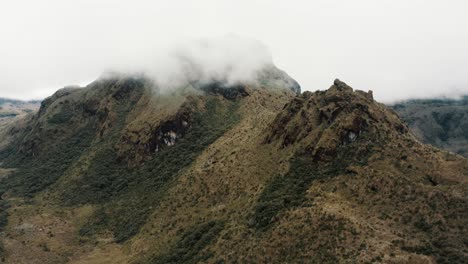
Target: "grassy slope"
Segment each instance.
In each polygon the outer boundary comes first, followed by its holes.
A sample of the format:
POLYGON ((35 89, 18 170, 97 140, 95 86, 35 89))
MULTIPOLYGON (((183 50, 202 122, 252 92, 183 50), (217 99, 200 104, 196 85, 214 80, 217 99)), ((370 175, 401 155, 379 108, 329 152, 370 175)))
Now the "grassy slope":
POLYGON ((19 197, 13 200, 20 205, 36 203, 29 198, 48 188, 69 172, 70 167, 79 160, 80 156, 86 156, 91 145, 96 139, 100 126, 112 121, 110 132, 114 132, 122 128, 126 116, 130 111, 143 90, 145 83, 135 78, 121 81, 115 80, 99 81, 94 84, 95 88, 76 90, 62 90, 44 101, 39 112, 29 123, 26 129, 21 130, 16 134, 11 135, 15 138, 9 146, 1 150, 4 167, 12 167, 16 169, 8 176, 0 180, 0 191, 6 198, 13 197, 19 197), (106 115, 110 110, 118 115, 116 119, 106 115), (109 97, 99 102, 94 99, 96 98, 109 97))
POLYGON ((190 128, 184 138, 150 157, 127 159, 126 155, 148 155, 143 152, 134 152, 118 139, 123 135, 146 142, 145 134, 155 130, 160 122, 174 117, 184 103, 157 117, 159 102, 142 98, 129 114, 121 115, 123 125, 107 127, 103 136, 98 138, 51 187, 51 191, 41 193, 26 203, 15 199, 7 228, 6 247, 10 260, 19 260, 22 256, 15 248, 30 250, 33 257, 50 263, 64 261, 94 263, 153 263, 158 261, 167 263, 278 262, 300 262, 333 263, 346 261, 373 262, 379 261, 412 262, 436 259, 440 262, 462 261, 466 221, 466 199, 462 198, 467 189, 466 180, 468 166, 466 160, 417 143, 393 114, 361 93, 341 92, 332 89, 325 93, 308 94, 291 101, 292 95, 281 91, 253 90, 243 99, 227 100, 219 96, 199 97, 190 109, 195 113, 190 128), (36 232, 20 231, 16 227, 33 222, 36 232), (356 140, 350 140, 350 131, 359 135, 356 140))
MULTIPOLYGON (((389 261, 397 262, 423 262, 435 259, 442 263, 462 262, 464 257, 463 227, 466 223, 466 200, 458 198, 458 193, 466 191, 467 161, 452 155, 448 155, 418 143, 397 118, 381 105, 370 105, 369 110, 354 111, 362 106, 369 104, 364 96, 357 94, 339 99, 332 91, 325 96, 318 94, 316 105, 328 100, 338 100, 346 105, 356 97, 356 101, 343 110, 321 135, 314 136, 316 129, 312 121, 318 118, 308 100, 300 105, 311 117, 310 128, 293 125, 285 130, 292 132, 290 136, 284 131, 278 134, 283 138, 275 139, 269 144, 264 144, 265 135, 248 142, 254 146, 241 145, 242 153, 248 155, 250 146, 261 156, 254 161, 273 159, 276 150, 271 144, 285 145, 283 139, 291 143, 280 150, 282 157, 296 157, 288 173, 278 157, 273 171, 265 172, 251 168, 243 176, 230 171, 237 167, 249 168, 250 161, 238 157, 230 158, 229 149, 219 144, 212 146, 215 156, 200 157, 209 170, 196 166, 185 181, 179 182, 172 195, 168 196, 131 247, 137 255, 150 251, 161 252, 155 256, 165 256, 175 249, 180 249, 180 244, 187 235, 186 228, 195 222, 217 219, 224 223, 224 228, 215 240, 201 250, 198 256, 212 256, 207 262, 225 261, 264 262, 290 262, 309 261, 337 263, 345 260, 365 262, 389 261), (359 139, 343 147, 337 145, 348 130, 364 129, 359 139), (299 127, 309 132, 298 142, 291 142, 292 138, 301 139, 295 131, 299 127), (255 218, 267 202, 269 206, 268 217, 255 218), (250 193, 239 191, 236 196, 236 183, 250 193), (268 230, 263 228, 261 219, 267 219, 268 230), (212 157, 216 162, 206 164, 207 157, 212 157), (279 181, 271 177, 279 174, 279 181), (362 115, 365 119, 359 126, 362 115), (335 150, 328 153, 320 150, 335 150), (316 173, 322 174, 314 180, 316 173), (327 168, 333 171, 330 175, 327 168)), ((306 113, 300 109, 289 120, 303 120, 306 113)), ((225 136, 243 138, 252 133, 241 129, 236 136, 229 133, 225 136)), ((326 103, 322 111, 337 112, 326 103)), ((187 248, 198 247, 196 238, 187 248)), ((276 128, 266 127, 262 131, 275 131, 276 128)), ((279 126, 285 126, 284 119, 280 118, 279 126)), ((287 109, 282 112, 294 112, 287 109)))
POLYGON ((92 172, 88 175, 104 175, 99 180, 83 177, 75 186, 86 186, 84 190, 66 190, 70 193, 81 193, 74 198, 79 200, 81 196, 93 195, 92 200, 83 200, 83 202, 101 203, 111 196, 111 200, 96 212, 96 219, 82 228, 81 233, 85 234, 93 230, 108 229, 112 230, 117 241, 121 242, 126 240, 138 233, 140 227, 146 222, 146 218, 151 211, 152 206, 157 206, 158 201, 163 197, 168 187, 186 167, 188 167, 204 148, 210 144, 236 123, 239 118, 235 115, 237 106, 235 102, 221 101, 217 98, 207 99, 205 107, 202 112, 196 113, 191 125, 185 137, 178 142, 175 146, 166 148, 155 154, 153 158, 147 162, 136 171, 131 171, 123 169, 119 170, 118 164, 112 164, 117 159, 109 153, 97 154, 94 158, 102 169, 100 171, 92 172), (94 183, 102 189, 91 189, 88 195, 87 192, 94 183), (105 197, 95 196, 101 193, 107 193, 105 197))

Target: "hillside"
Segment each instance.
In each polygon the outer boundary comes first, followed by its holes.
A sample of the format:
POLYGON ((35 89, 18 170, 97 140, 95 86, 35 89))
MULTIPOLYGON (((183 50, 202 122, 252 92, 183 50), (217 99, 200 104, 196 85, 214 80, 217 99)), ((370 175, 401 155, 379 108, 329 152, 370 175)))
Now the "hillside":
POLYGON ((5 119, 14 117, 30 113, 38 109, 40 105, 40 101, 25 101, 9 99, 0 97, 0 122, 4 121, 5 119))
MULTIPOLYGON (((0 137, 2 134, 2 130, 11 123, 23 118, 27 115, 32 113, 38 110, 40 105, 40 101, 24 101, 8 99, 0 97, 0 137)), ((0 146, 2 143, 0 141, 0 146)))
POLYGON ((143 76, 118 76, 100 79, 83 89, 63 89, 43 101, 40 110, 32 117, 8 127, 4 139, 7 143, 0 150, 2 165, 0 177, 2 242, 1 256, 6 263, 337 263, 435 263, 465 263, 467 258, 468 195, 468 163, 466 159, 420 143, 393 111, 373 100, 372 93, 355 90, 338 80, 326 91, 300 93, 299 85, 282 71, 272 68, 259 75, 260 79, 252 83, 227 85, 220 82, 192 83, 168 93, 161 93, 153 82, 143 76))
POLYGON ((0 97, 0 149, 8 143, 8 136, 6 135, 7 131, 12 124, 16 122, 18 123, 25 122, 25 120, 29 118, 39 109, 40 103, 39 101, 28 101, 14 100, 0 97))
POLYGON ((428 144, 457 153, 468 158, 468 95, 459 100, 447 99, 425 99, 404 101, 391 106, 401 116, 404 121, 408 123, 410 128, 421 141, 428 144))

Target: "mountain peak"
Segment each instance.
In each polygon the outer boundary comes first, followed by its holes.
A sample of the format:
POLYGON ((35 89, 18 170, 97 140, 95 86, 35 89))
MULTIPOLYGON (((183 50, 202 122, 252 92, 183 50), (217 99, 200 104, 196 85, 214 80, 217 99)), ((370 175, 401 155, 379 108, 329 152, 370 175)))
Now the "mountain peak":
MULTIPOLYGON (((363 136, 372 137, 374 141, 384 140, 384 136, 409 133, 407 127, 399 120, 398 116, 381 104, 373 100, 372 93, 353 89, 345 83, 337 79, 327 91, 306 92, 290 101, 278 115, 273 123, 266 138, 266 142, 280 141, 282 146, 286 146, 298 144, 304 146, 318 159, 331 160, 336 157, 336 151, 339 147, 353 142, 363 136)), ((364 142, 356 147, 361 147, 368 143, 364 142)))
POLYGON ((334 80, 333 85, 336 89, 341 90, 350 90, 350 88, 352 92, 352 88, 346 84, 347 83, 340 81, 338 78, 334 80))
MULTIPOLYGON (((332 86, 330 88, 331 90, 335 90, 345 92, 353 92, 353 88, 348 85, 344 82, 338 79, 335 79, 332 86)), ((370 90, 367 92, 365 92, 360 90, 356 90, 358 93, 372 100, 373 100, 373 92, 374 91, 370 90)))
POLYGON ((337 79, 328 90, 300 93, 300 86, 280 70, 270 67, 252 83, 201 82, 167 93, 156 90, 152 80, 136 78, 116 78, 96 81, 85 88, 60 91, 44 102, 40 112, 8 129, 0 149, 0 160, 4 169, 0 169, 0 221, 9 241, 5 246, 7 262, 24 262, 24 251, 33 249, 26 262, 55 260, 61 264, 69 260, 68 251, 77 253, 72 257, 98 263, 103 257, 95 251, 96 245, 129 262, 148 263, 248 262, 261 263, 314 261, 319 262, 371 262, 400 260, 407 263, 462 262, 464 257, 467 218, 462 216, 467 207, 467 200, 462 197, 466 192, 468 161, 457 155, 441 151, 418 142, 395 113, 372 98, 372 92, 357 91, 337 79), (33 232, 24 232, 24 227, 41 226, 33 232), (55 236, 57 222, 60 234, 55 236))

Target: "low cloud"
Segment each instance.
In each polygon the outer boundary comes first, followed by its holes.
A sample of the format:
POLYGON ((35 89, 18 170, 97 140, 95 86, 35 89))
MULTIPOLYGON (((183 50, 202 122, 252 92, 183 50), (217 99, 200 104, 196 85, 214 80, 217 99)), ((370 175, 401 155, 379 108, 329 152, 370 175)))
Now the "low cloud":
POLYGON ((255 80, 259 71, 273 64, 272 55, 266 46, 258 40, 234 35, 228 35, 223 37, 209 38, 188 39, 170 44, 168 48, 164 48, 158 51, 151 51, 149 56, 143 56, 138 60, 131 62, 122 62, 119 66, 109 69, 109 72, 115 72, 127 74, 143 74, 153 79, 161 91, 167 91, 191 83, 207 83, 213 81, 223 82, 230 84, 250 82, 255 80))

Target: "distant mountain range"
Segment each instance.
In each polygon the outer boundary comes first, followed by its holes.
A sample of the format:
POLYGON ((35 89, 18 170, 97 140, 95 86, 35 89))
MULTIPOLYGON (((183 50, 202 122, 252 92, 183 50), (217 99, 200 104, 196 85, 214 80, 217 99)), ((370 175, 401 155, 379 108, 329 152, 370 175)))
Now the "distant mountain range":
POLYGON ((6 98, 0 97, 0 105, 2 105, 6 103, 17 104, 24 104, 31 103, 36 104, 34 103, 39 103, 43 100, 21 100, 6 98))
POLYGON ((41 100, 34 100, 26 101, 4 98, 0 98, 0 124, 8 119, 21 115, 27 114, 39 109, 40 104, 41 100))
POLYGON ((409 126, 413 132, 422 142, 433 145, 439 148, 448 150, 459 154, 468 157, 468 96, 465 96, 458 100, 450 99, 427 99, 409 100, 397 103, 391 106, 409 126))

